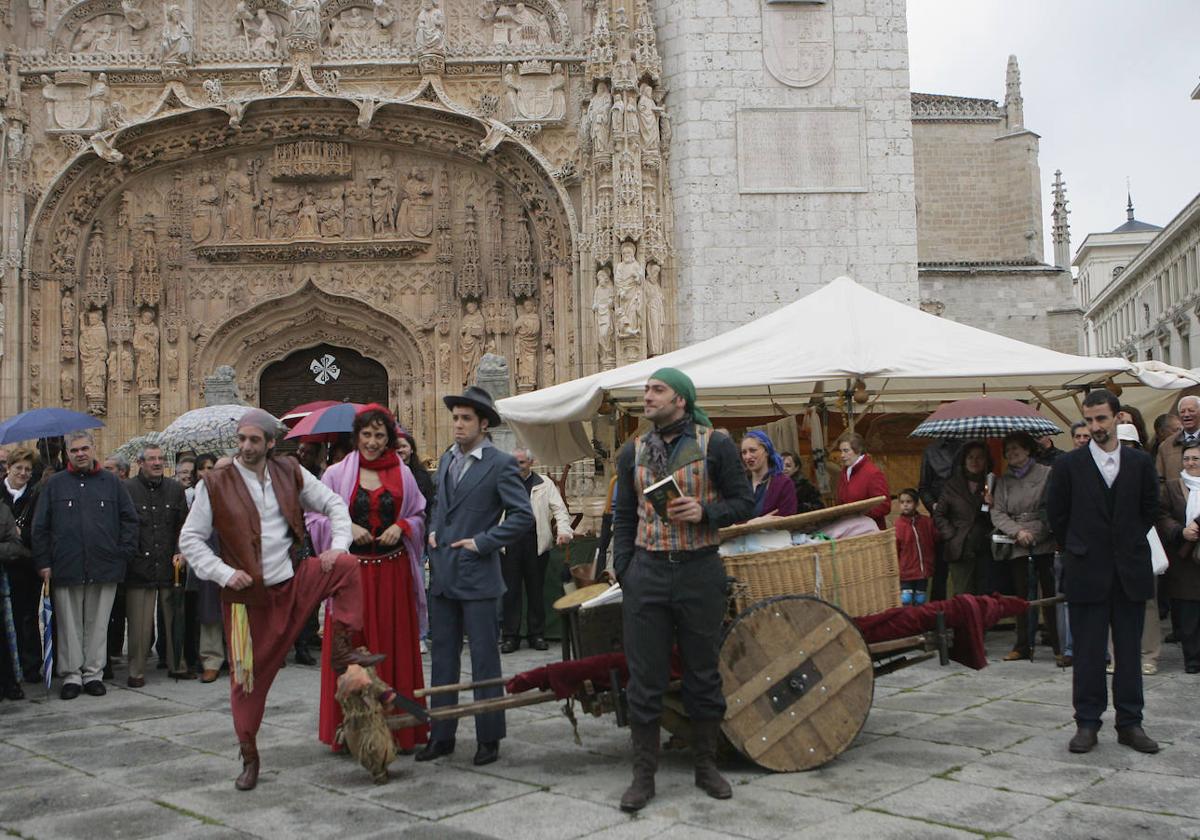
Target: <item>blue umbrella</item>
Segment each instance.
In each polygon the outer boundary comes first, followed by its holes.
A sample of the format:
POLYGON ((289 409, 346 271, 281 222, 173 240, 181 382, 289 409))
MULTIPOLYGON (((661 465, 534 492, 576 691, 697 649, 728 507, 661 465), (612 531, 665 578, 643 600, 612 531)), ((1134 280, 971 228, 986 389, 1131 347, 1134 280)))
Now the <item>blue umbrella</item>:
POLYGON ((49 580, 43 582, 42 595, 42 604, 40 614, 40 620, 42 635, 43 657, 42 671, 46 691, 49 696, 53 675, 54 653, 53 628, 53 609, 50 594, 49 580))
POLYGON ((104 423, 93 416, 62 408, 38 408, 19 413, 0 424, 0 444, 60 436, 82 430, 103 427, 104 423))
POLYGON ((352 431, 356 414, 364 405, 356 403, 339 403, 328 407, 315 410, 298 422, 286 436, 287 439, 306 438, 324 435, 331 435, 352 431))

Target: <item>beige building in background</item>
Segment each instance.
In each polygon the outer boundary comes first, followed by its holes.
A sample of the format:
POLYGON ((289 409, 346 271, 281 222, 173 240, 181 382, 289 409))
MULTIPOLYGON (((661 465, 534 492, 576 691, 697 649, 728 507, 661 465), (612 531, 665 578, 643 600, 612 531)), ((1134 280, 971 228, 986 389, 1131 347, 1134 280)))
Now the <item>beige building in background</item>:
POLYGON ((1200 194, 1162 229, 1134 220, 1131 201, 1126 223, 1111 233, 1088 235, 1075 260, 1086 310, 1086 352, 1093 355, 1123 356, 1131 360, 1158 360, 1188 369, 1200 366, 1200 194))

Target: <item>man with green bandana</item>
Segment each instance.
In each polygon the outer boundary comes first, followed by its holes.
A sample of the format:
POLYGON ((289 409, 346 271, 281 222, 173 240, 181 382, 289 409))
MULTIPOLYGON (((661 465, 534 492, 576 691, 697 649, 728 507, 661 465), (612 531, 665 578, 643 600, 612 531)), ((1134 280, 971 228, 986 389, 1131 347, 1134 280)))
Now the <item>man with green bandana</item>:
POLYGON ((655 428, 624 446, 617 457, 617 494, 613 517, 614 570, 623 588, 625 652, 629 669, 628 700, 634 756, 633 782, 621 798, 622 811, 638 811, 653 797, 658 757, 663 694, 669 682, 671 649, 677 643, 683 662, 683 701, 692 725, 696 784, 715 799, 731 798, 731 789, 714 764, 725 707, 718 664, 721 623, 726 607, 726 574, 718 553, 718 529, 752 517, 754 496, 732 439, 713 431, 707 415, 695 405, 696 393, 691 379, 674 368, 662 368, 649 379, 644 390, 644 414, 655 428), (670 501, 664 519, 642 491, 668 476, 673 476, 683 495, 670 501))

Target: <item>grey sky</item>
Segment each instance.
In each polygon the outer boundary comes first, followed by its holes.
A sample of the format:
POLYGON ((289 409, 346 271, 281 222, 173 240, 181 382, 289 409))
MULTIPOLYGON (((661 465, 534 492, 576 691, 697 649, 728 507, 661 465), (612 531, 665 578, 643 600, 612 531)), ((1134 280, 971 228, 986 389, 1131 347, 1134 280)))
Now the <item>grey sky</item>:
POLYGON ((1073 254, 1087 233, 1111 230, 1124 221, 1126 176, 1130 181, 1137 218, 1164 227, 1200 190, 1200 102, 1189 98, 1200 79, 1200 55, 1195 42, 1200 29, 1200 2, 1193 0, 915 0, 907 1, 913 91, 1003 99, 1007 55, 1017 54, 1021 69, 1026 126, 1039 134, 1047 258, 1052 255, 1049 231, 1050 187, 1055 169, 1061 169, 1068 188, 1073 254))

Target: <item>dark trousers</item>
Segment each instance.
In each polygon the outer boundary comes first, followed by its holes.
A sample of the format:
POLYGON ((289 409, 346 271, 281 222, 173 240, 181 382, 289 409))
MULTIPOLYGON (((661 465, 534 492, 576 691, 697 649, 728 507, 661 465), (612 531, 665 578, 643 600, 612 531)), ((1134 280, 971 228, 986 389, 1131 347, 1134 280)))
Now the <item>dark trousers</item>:
POLYGON ((674 553, 669 560, 665 553, 649 553, 639 548, 622 578, 624 645, 630 676, 627 693, 630 720, 638 724, 657 723, 661 718, 664 694, 669 682, 672 645, 678 644, 684 669, 682 682, 684 707, 691 720, 722 720, 726 709, 719 669, 719 650, 722 620, 727 604, 725 569, 715 549, 674 553))
POLYGON ((504 638, 516 639, 520 634, 523 593, 526 602, 527 626, 527 637, 531 639, 544 636, 545 628, 544 583, 550 553, 537 554, 535 541, 524 541, 516 546, 508 546, 502 558, 502 572, 506 589, 503 599, 502 634, 504 638))
POLYGON ((122 655, 125 645, 126 620, 125 597, 125 589, 124 584, 119 584, 109 620, 107 639, 107 653, 109 658, 122 655))
MULTIPOLYGON (((1035 574, 1041 598, 1054 597, 1057 591, 1053 561, 1053 555, 1036 555, 1034 558, 1035 574)), ((1027 556, 1013 556, 1010 562, 1016 595, 1021 598, 1029 598, 1029 560, 1027 556)), ((1057 628, 1057 614, 1055 606, 1041 607, 1041 620, 1046 628, 1054 653, 1059 654, 1061 650, 1057 628)), ((1028 623, 1028 610, 1016 615, 1016 638, 1013 649, 1028 654, 1031 648, 1028 623)))
POLYGON ((939 542, 935 550, 935 559, 930 596, 930 600, 944 600, 947 596, 947 587, 949 576, 949 564, 945 554, 944 545, 939 542))
POLYGON ((199 643, 200 628, 198 618, 198 601, 199 593, 195 591, 184 591, 184 633, 183 658, 186 663, 186 670, 199 672, 200 668, 199 643))
POLYGON ((1177 633, 1183 651, 1185 667, 1200 668, 1200 600, 1182 599, 1173 598, 1171 601, 1172 617, 1179 622, 1177 633))
MULTIPOLYGON (((476 681, 501 677, 501 668, 496 617, 498 599, 460 600, 430 594, 429 603, 429 617, 431 632, 431 686, 457 684, 461 678, 461 657, 464 633, 469 639, 472 679, 476 681)), ((503 710, 475 715, 476 739, 480 742, 498 741, 507 735, 503 710)), ((432 723, 431 741, 446 741, 455 737, 458 720, 443 720, 432 723)), ((458 692, 433 694, 430 705, 433 709, 458 703, 458 692)), ((499 697, 503 695, 502 685, 474 690, 474 700, 499 697)))
POLYGON ((1116 727, 1120 729, 1142 724, 1143 694, 1141 663, 1141 643, 1145 614, 1145 602, 1131 600, 1126 597, 1118 581, 1114 580, 1109 600, 1095 603, 1072 602, 1067 605, 1073 642, 1073 702, 1078 726, 1099 729, 1102 716, 1108 705, 1105 665, 1108 637, 1111 629, 1114 668, 1113 683, 1113 704, 1116 715, 1116 727))
POLYGON ((18 683, 23 675, 40 676, 42 659, 42 643, 38 622, 41 599, 42 580, 33 569, 17 564, 12 564, 6 570, 9 577, 13 616, 20 659, 16 676, 18 683))

